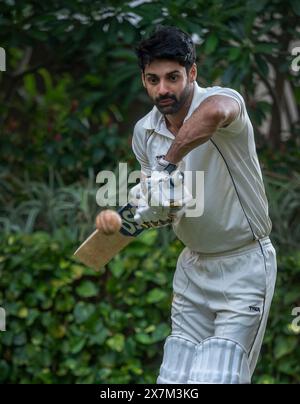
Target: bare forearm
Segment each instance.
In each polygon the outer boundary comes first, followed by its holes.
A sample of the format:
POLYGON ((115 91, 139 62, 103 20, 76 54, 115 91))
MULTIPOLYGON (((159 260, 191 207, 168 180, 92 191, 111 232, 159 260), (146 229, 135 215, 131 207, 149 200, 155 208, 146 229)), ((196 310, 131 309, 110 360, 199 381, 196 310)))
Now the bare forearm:
POLYGON ((198 146, 208 141, 218 128, 220 124, 220 120, 212 117, 205 117, 204 116, 202 120, 200 113, 199 115, 192 117, 187 121, 184 124, 179 131, 168 152, 165 158, 168 161, 174 164, 176 164, 187 154, 192 150, 198 146))
POLYGON ((187 121, 182 125, 165 157, 166 160, 174 164, 176 164, 188 153, 195 148, 206 142, 211 138, 218 128, 230 123, 235 118, 238 113, 238 106, 236 102, 227 98, 225 101, 219 97, 212 97, 207 99, 198 107, 187 121))

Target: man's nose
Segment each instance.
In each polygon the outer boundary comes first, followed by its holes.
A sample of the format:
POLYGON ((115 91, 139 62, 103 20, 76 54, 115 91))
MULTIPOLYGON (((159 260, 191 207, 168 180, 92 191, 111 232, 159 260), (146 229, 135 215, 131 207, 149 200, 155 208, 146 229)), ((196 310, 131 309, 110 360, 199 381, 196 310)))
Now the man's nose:
POLYGON ((169 93, 169 90, 167 85, 164 80, 161 80, 159 84, 158 91, 159 96, 163 96, 169 93))

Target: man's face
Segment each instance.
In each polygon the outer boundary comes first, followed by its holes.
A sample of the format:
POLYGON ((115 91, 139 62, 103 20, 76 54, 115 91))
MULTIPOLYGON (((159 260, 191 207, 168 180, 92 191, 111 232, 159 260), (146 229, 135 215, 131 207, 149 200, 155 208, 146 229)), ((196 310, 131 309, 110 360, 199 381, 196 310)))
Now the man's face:
POLYGON ((165 115, 168 114, 175 114, 180 110, 187 100, 193 89, 192 83, 196 77, 196 68, 194 65, 187 75, 186 69, 177 62, 176 61, 162 60, 155 60, 145 67, 144 73, 142 76, 143 84, 147 91, 149 96, 160 112, 165 115))

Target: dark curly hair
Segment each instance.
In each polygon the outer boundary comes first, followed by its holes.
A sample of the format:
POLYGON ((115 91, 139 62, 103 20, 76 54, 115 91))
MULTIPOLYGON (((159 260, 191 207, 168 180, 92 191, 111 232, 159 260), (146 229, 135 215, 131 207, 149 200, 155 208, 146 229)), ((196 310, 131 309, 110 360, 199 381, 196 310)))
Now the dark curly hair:
POLYGON ((142 40, 136 48, 136 52, 140 68, 144 71, 146 65, 150 64, 154 59, 164 59, 177 61, 181 65, 185 67, 188 72, 196 59, 195 45, 189 35, 176 27, 170 26, 158 26, 156 30, 151 34, 149 38, 142 40))

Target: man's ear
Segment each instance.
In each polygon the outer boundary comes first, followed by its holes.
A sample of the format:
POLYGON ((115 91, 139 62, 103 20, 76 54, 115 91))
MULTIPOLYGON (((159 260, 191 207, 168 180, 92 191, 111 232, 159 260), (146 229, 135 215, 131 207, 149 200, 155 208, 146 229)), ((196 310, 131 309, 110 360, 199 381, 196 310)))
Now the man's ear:
POLYGON ((197 65, 194 63, 191 68, 189 72, 189 76, 190 82, 194 82, 196 80, 197 76, 197 65))
POLYGON ((142 82, 144 87, 146 88, 145 75, 143 71, 142 70, 141 76, 142 82))

